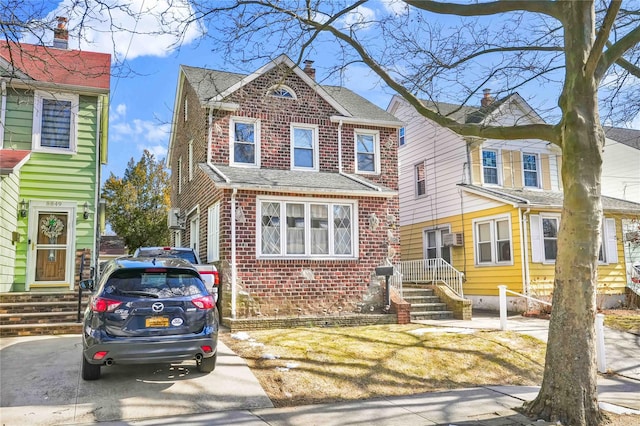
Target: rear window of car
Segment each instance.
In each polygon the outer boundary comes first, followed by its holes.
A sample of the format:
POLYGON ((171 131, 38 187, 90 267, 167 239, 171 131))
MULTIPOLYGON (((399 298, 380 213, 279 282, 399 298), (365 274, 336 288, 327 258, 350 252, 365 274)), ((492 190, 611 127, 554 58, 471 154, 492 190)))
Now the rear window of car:
POLYGON ((191 296, 206 294, 206 290, 203 282, 195 271, 181 270, 166 268, 149 268, 147 269, 140 269, 120 270, 116 271, 108 278, 104 288, 106 293, 127 296, 135 296, 165 298, 191 296))
POLYGON ((137 253, 139 257, 148 257, 171 258, 180 258, 188 261, 191 263, 196 264, 197 262, 195 255, 192 251, 174 250, 141 250, 137 253))

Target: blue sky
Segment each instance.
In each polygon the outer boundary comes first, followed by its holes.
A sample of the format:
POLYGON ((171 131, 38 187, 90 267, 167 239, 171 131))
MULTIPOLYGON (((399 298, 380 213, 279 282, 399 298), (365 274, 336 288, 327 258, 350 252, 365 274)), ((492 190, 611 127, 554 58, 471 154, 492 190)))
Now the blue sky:
MULTIPOLYGON (((194 28, 188 31, 180 48, 174 46, 175 38, 147 34, 158 29, 158 24, 150 13, 137 21, 125 14, 112 11, 114 20, 124 27, 136 29, 137 34, 124 31, 114 33, 110 31, 106 22, 98 16, 85 23, 84 37, 80 38, 77 33, 79 18, 68 13, 72 0, 66 0, 59 2, 48 0, 47 21, 59 16, 69 17, 69 48, 108 53, 112 54, 112 63, 123 63, 126 69, 121 73, 114 68, 111 80, 110 114, 108 163, 103 169, 103 181, 112 173, 121 178, 131 157, 137 162, 146 148, 158 158, 165 158, 167 151, 180 64, 236 72, 243 72, 229 66, 221 57, 212 54, 207 41, 198 44, 198 31, 194 28)), ((364 66, 352 66, 342 84, 385 109, 391 98, 391 92, 381 90, 377 84, 378 78, 364 66)), ((168 0, 128 0, 132 10, 157 9, 166 7, 168 0)), ((313 57, 318 73, 318 79, 322 79, 322 64, 334 63, 334 59, 328 53, 326 57, 313 57)), ((42 37, 45 43, 51 44, 52 34, 43 33, 42 37)), ((256 64, 256 69, 265 64, 256 64)), ((182 10, 178 9, 174 12, 180 14, 182 10)), ((328 80, 327 84, 338 84, 328 80)), ((27 38, 27 42, 36 42, 27 38)))
MULTIPOLYGON (((109 23, 99 11, 93 11, 93 15, 84 16, 85 22, 83 37, 79 37, 77 31, 80 18, 68 12, 75 0, 52 1, 44 0, 48 6, 47 20, 52 21, 57 16, 69 17, 69 48, 110 53, 114 63, 124 64, 125 70, 121 72, 114 68, 111 85, 108 165, 103 168, 103 181, 112 173, 119 177, 123 177, 128 161, 132 158, 137 162, 146 148, 158 158, 165 158, 167 151, 179 68, 180 64, 236 72, 244 72, 229 66, 222 57, 211 54, 209 40, 199 43, 199 30, 194 26, 187 29, 180 47, 176 47, 176 40, 167 34, 157 35, 149 34, 160 29, 152 11, 165 9, 170 3, 172 12, 179 16, 185 13, 185 2, 173 0, 111 0, 110 4, 121 3, 128 4, 133 11, 145 11, 137 21, 127 14, 114 9, 110 12, 114 23, 129 29, 135 29, 135 35, 130 31, 111 31, 109 23)), ((325 49, 322 54, 307 58, 315 61, 314 66, 317 70, 317 79, 326 84, 342 84, 384 109, 391 99, 392 91, 382 88, 377 77, 363 65, 350 66, 341 82, 328 80, 323 81, 327 76, 325 72, 336 61, 330 52, 325 49)), ((360 16, 373 17, 377 14, 398 10, 402 5, 395 0, 377 0, 357 9, 360 16)), ((631 126, 640 129, 640 114, 631 126)), ((52 34, 44 34, 42 40, 51 42, 52 34)), ((254 70, 265 64, 258 63, 254 70)))

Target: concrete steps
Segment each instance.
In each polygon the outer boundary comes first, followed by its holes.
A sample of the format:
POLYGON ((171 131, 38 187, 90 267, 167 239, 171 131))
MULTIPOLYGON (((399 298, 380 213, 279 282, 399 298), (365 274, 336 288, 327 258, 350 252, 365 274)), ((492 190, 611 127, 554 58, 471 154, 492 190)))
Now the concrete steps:
MULTIPOLYGON (((0 293, 0 337, 39 335, 76 334, 82 332, 82 326, 78 319, 78 293, 70 291, 58 291, 54 292, 38 292, 0 293)), ((80 313, 80 321, 88 299, 86 292, 83 296, 80 313)))
POLYGON ((435 295, 433 290, 428 288, 415 286, 403 286, 403 299, 411 304, 410 315, 412 320, 453 319, 453 312, 448 310, 446 304, 441 301, 438 296, 435 295))

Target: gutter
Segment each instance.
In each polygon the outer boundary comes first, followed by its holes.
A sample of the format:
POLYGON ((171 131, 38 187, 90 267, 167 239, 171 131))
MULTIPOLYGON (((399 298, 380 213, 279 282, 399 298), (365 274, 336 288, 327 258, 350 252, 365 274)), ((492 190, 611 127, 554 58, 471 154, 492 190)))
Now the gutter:
POLYGON ((1 93, 0 116, 0 149, 4 148, 4 133, 5 127, 6 103, 6 81, 2 78, 1 87, 1 93))
POLYGON ((523 292, 527 297, 527 306, 529 309, 531 299, 527 296, 530 296, 530 272, 528 262, 529 257, 528 246, 528 236, 527 232, 528 216, 530 212, 530 207, 527 207, 526 211, 522 212, 522 208, 518 208, 520 219, 520 225, 522 238, 521 241, 521 253, 523 269, 522 273, 523 279, 523 292))
POLYGON ((231 273, 231 315, 232 319, 236 319, 236 305, 237 301, 236 288, 237 277, 236 262, 236 201, 237 189, 233 188, 231 199, 231 273))

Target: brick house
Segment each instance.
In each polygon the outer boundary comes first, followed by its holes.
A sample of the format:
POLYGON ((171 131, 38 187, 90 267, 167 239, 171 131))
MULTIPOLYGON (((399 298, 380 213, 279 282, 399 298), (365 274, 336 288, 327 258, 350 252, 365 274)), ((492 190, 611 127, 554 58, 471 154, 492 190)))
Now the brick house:
POLYGON ((167 165, 172 169, 171 208, 168 221, 174 245, 195 247, 204 263, 215 263, 221 274, 221 305, 223 318, 250 318, 280 316, 303 316, 357 311, 372 285, 379 282, 374 268, 399 261, 398 207, 397 133, 402 123, 385 111, 345 88, 317 84, 311 61, 306 61, 304 70, 283 55, 248 75, 184 66, 180 67, 167 165))

